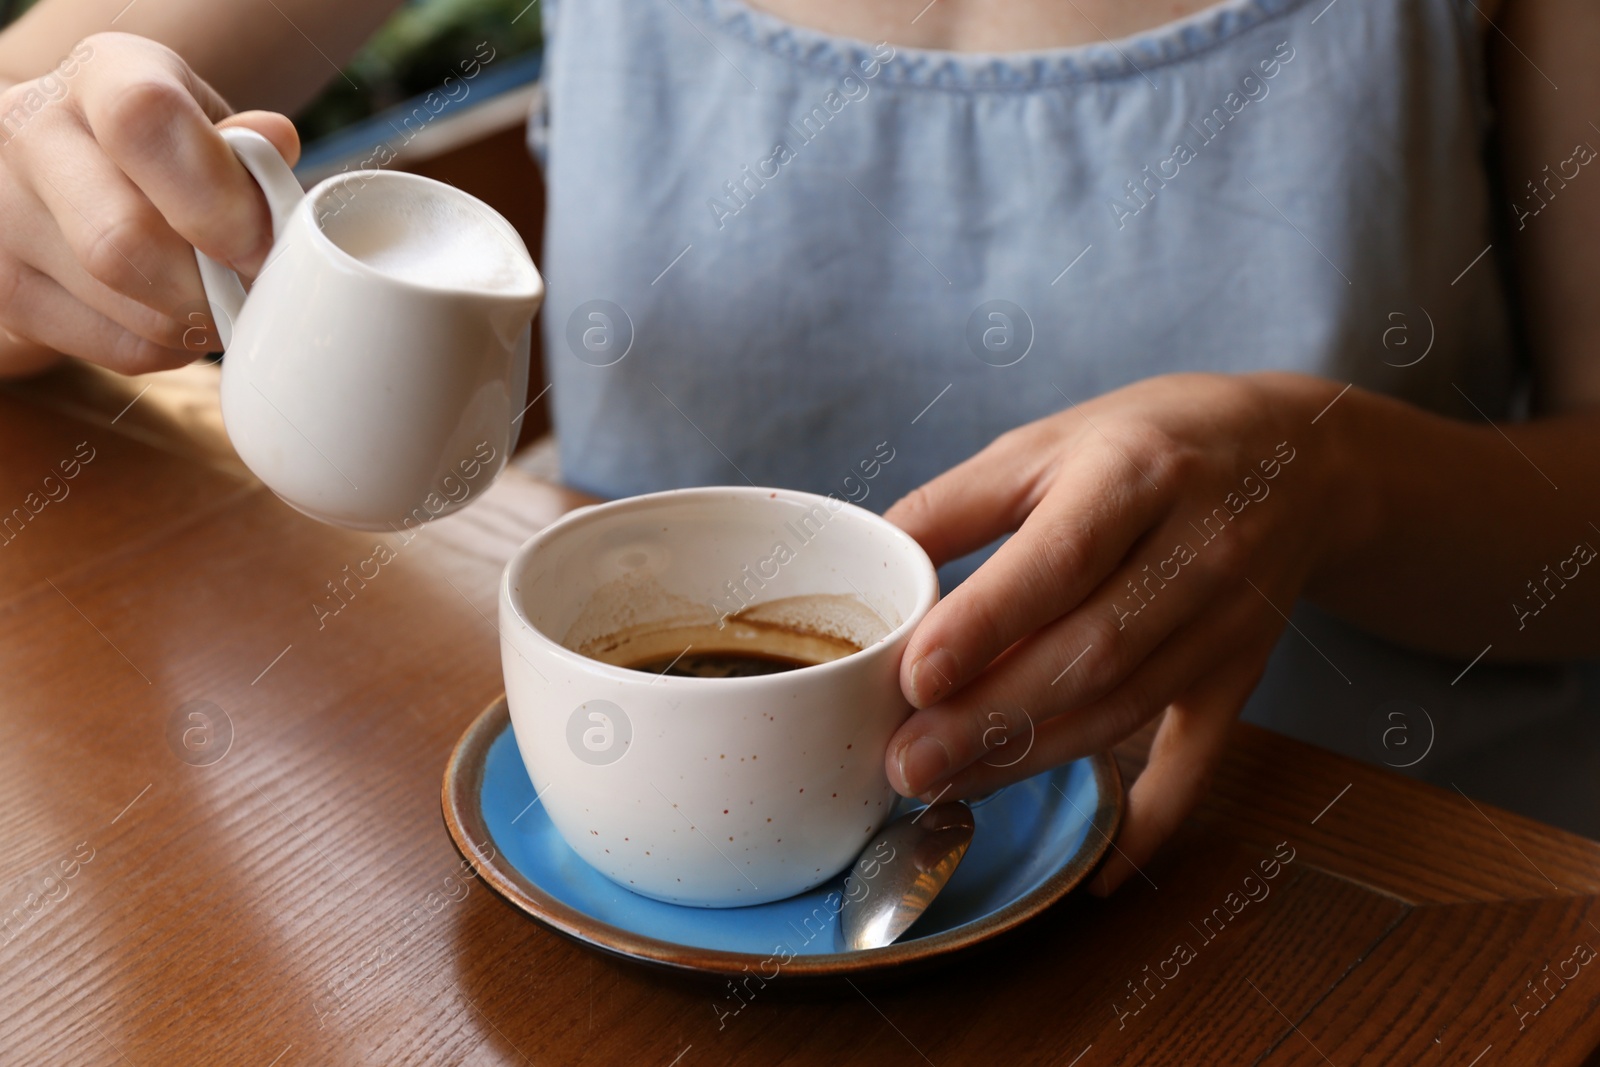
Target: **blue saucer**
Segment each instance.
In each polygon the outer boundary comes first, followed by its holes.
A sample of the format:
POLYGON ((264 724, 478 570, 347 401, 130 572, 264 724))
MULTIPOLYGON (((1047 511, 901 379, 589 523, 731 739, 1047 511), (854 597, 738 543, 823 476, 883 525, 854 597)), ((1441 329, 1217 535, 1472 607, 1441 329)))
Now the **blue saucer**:
POLYGON ((447 828, 457 847, 492 888, 537 920, 590 945, 621 956, 678 969, 733 974, 781 959, 786 974, 849 974, 926 959, 996 937, 1048 907, 1083 880, 1109 846, 1120 819, 1124 797, 1115 763, 1108 754, 1081 759, 1019 783, 973 805, 976 829, 972 845, 952 879, 919 922, 892 947, 862 952, 840 951, 836 940, 843 876, 799 896, 747 908, 709 909, 669 904, 635 894, 604 877, 575 854, 559 836, 537 796, 519 756, 503 697, 484 711, 458 742, 445 775, 442 802, 447 828))

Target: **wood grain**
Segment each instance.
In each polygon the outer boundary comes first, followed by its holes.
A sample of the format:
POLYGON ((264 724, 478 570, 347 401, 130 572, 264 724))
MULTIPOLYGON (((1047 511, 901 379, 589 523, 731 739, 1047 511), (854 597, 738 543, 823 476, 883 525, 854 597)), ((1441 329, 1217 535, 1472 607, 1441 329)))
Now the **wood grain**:
MULTIPOLYGON (((75 367, 0 390, 0 516, 21 505, 82 441, 95 450, 66 493, 0 543, 0 876, 0 1063, 141 1065, 467 1064, 938 1064, 1457 1064, 1582 1064, 1600 1041, 1600 969, 1590 962, 1558 986, 1549 976, 1582 945, 1599 945, 1600 844, 1242 725, 1210 798, 1154 863, 1109 901, 1073 896, 1012 936, 936 971, 800 990, 775 982, 731 1017, 724 987, 658 975, 587 951, 528 921, 474 880, 464 881, 437 811, 440 776, 454 740, 501 687, 493 607, 499 567, 525 536, 585 499, 510 471, 478 503, 409 540, 320 527, 279 503, 233 460, 216 415, 214 367, 130 381, 75 367), (200 699, 217 705, 233 728, 231 748, 209 766, 182 762, 166 733, 177 708, 200 699), (397 556, 326 618, 312 606, 379 541, 397 556), (1555 991, 1534 1000, 1530 980, 1555 991)), ((1145 737, 1117 753, 1130 777, 1143 764, 1145 737)))

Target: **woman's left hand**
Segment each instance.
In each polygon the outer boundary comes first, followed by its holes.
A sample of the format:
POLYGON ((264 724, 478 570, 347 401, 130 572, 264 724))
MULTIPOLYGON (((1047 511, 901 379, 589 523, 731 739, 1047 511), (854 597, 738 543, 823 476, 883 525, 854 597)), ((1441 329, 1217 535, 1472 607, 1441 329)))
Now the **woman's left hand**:
POLYGON ((1372 510, 1351 487, 1333 437, 1312 422, 1339 393, 1339 385, 1307 376, 1183 374, 1150 378, 1006 433, 974 457, 899 500, 885 516, 913 535, 939 565, 1016 532, 918 625, 901 664, 901 688, 917 710, 893 736, 885 763, 891 781, 903 795, 971 797, 1111 746, 1162 714, 1146 769, 1132 786, 1117 847, 1091 889, 1108 893, 1150 856, 1200 799, 1224 749, 1231 724, 1259 680, 1292 606, 1313 573, 1365 530, 1372 510))

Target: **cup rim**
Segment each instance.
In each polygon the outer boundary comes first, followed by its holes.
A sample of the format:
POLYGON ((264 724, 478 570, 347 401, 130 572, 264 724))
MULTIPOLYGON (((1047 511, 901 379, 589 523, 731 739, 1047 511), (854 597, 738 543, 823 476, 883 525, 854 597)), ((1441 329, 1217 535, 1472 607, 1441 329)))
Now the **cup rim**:
POLYGON ((327 178, 312 188, 301 201, 310 218, 310 228, 320 246, 331 251, 340 262, 362 274, 414 292, 458 296, 463 295, 488 299, 521 300, 542 298, 545 289, 542 275, 522 239, 510 222, 490 205, 463 190, 444 182, 413 173, 368 168, 340 173, 327 178), (486 216, 488 222, 519 249, 526 258, 530 273, 528 286, 496 290, 458 285, 434 284, 401 277, 379 270, 345 250, 325 232, 317 207, 330 192, 357 179, 367 182, 377 180, 391 184, 396 183, 426 186, 433 192, 453 199, 486 216))
MULTIPOLYGON (((524 632, 558 658, 619 681, 651 685, 700 687, 710 680, 721 690, 773 684, 773 679, 820 678, 849 669, 863 657, 895 645, 917 627, 940 598, 937 570, 921 545, 906 532, 874 512, 838 498, 798 490, 756 486, 713 486, 676 489, 637 495, 573 509, 532 535, 511 557, 502 572, 499 588, 500 605, 509 609, 524 632), (676 675, 652 675, 593 659, 566 647, 534 625, 512 587, 512 576, 521 572, 528 557, 554 535, 605 515, 632 510, 647 510, 663 503, 732 497, 758 499, 782 499, 817 504, 832 500, 889 531, 891 538, 909 550, 918 585, 915 603, 902 622, 873 644, 833 660, 774 674, 710 679, 676 675)), ((513 641, 513 636, 502 632, 503 641, 513 641)))

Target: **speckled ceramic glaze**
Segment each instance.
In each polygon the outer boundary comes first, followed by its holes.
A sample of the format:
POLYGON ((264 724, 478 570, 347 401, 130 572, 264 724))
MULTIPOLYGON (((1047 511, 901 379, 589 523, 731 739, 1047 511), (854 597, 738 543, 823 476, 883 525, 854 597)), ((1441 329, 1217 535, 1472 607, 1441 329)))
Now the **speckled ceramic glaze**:
POLYGON ((910 633, 938 598, 937 575, 923 550, 901 530, 871 513, 833 498, 769 488, 703 488, 636 497, 573 512, 529 540, 507 564, 500 591, 500 624, 507 697, 518 750, 550 820, 571 849, 606 876, 633 891, 672 903, 716 907, 762 904, 808 890, 841 871, 889 817, 896 799, 882 768, 888 739, 909 712, 898 685, 898 665, 910 633), (650 674, 602 663, 572 650, 574 632, 653 621, 652 616, 717 612, 737 603, 735 589, 760 602, 815 595, 849 596, 865 602, 887 632, 861 651, 830 662, 765 676, 713 679, 650 674))

